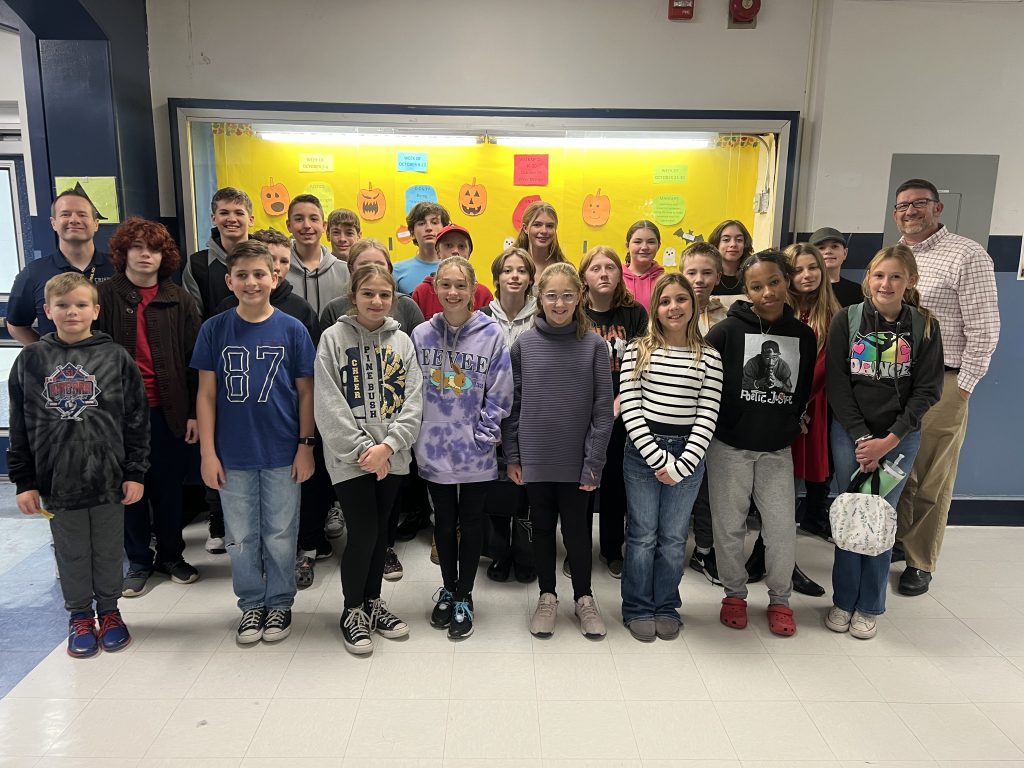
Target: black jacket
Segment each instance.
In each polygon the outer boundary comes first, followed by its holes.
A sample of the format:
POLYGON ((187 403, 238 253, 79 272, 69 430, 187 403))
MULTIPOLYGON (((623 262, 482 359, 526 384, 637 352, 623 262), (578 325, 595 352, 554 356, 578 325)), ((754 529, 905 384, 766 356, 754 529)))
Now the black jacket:
POLYGON ((941 397, 944 373, 943 351, 938 322, 932 322, 931 333, 918 342, 913 338, 911 313, 916 311, 906 304, 895 322, 889 323, 874 308, 869 299, 865 299, 861 322, 852 347, 850 342, 848 308, 836 313, 830 326, 826 350, 826 384, 828 401, 837 420, 854 440, 867 436, 883 437, 890 432, 902 440, 907 433, 920 430, 922 417, 941 397))
MULTIPOLYGON (((146 316, 148 336, 160 399, 160 406, 172 434, 179 438, 184 438, 188 419, 195 418, 198 372, 189 367, 200 324, 199 312, 191 295, 183 288, 166 278, 159 285, 156 295, 147 307, 146 316)), ((137 348, 137 308, 142 298, 137 287, 123 274, 119 274, 99 286, 100 315, 92 328, 108 334, 135 359, 137 348)))
POLYGON ((105 333, 95 331, 91 337, 75 344, 66 344, 53 332, 21 351, 9 375, 10 419, 9 476, 19 493, 38 489, 44 507, 53 512, 121 502, 123 481, 143 482, 149 466, 149 408, 141 376, 133 358, 105 333))
POLYGON ((717 439, 737 449, 766 452, 780 450, 791 445, 800 433, 800 420, 809 399, 817 354, 815 333, 796 317, 791 307, 785 305, 782 317, 771 323, 760 322, 750 302, 739 300, 731 306, 726 318, 708 332, 707 341, 719 351, 723 360, 724 379, 721 403, 715 435, 717 439))
MULTIPOLYGON (((272 293, 270 297, 270 304, 281 311, 298 320, 305 326, 310 334, 314 346, 318 345, 321 331, 320 323, 313 308, 309 302, 295 294, 293 287, 288 281, 282 279, 272 293)), ((237 297, 232 294, 218 304, 214 315, 239 306, 237 297)))

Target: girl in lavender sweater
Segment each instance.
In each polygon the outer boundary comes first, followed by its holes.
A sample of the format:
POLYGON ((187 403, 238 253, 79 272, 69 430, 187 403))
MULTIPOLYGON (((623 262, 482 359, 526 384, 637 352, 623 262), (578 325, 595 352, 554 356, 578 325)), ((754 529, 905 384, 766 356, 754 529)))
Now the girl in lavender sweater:
POLYGON ((557 603, 555 585, 555 528, 559 518, 571 568, 575 610, 583 635, 595 640, 607 632, 591 591, 591 549, 587 520, 589 495, 599 486, 613 421, 611 372, 607 344, 594 333, 589 333, 590 322, 581 303, 583 287, 576 270, 569 264, 553 264, 543 272, 538 285, 539 302, 535 327, 519 337, 512 347, 512 367, 515 389, 512 413, 502 426, 502 445, 508 461, 508 474, 516 483, 525 483, 530 500, 534 534, 534 555, 541 595, 529 628, 536 637, 548 637, 554 632, 557 603))

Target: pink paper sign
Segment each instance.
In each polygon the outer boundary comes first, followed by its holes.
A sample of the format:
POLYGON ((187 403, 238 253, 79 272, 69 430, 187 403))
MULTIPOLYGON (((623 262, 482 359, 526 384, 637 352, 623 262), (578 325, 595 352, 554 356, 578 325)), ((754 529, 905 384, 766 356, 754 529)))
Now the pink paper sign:
POLYGON ((514 186, 546 186, 548 182, 548 164, 549 158, 547 154, 516 154, 514 158, 514 186))

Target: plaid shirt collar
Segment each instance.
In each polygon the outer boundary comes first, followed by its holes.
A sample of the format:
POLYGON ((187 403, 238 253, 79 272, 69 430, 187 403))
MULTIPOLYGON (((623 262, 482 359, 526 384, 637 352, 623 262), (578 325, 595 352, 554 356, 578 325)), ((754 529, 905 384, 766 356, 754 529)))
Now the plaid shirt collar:
MULTIPOLYGON (((932 235, 926 239, 916 244, 910 246, 915 253, 919 251, 927 251, 932 249, 938 245, 949 233, 949 231, 944 224, 940 224, 939 229, 932 235)), ((901 236, 899 243, 905 245, 910 245, 905 242, 905 238, 901 236)))

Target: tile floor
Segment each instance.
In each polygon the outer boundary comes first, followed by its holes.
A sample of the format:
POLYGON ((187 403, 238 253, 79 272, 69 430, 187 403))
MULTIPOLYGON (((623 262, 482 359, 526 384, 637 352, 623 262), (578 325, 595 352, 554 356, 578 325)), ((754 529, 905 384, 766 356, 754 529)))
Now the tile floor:
MULTIPOLYGON (((618 584, 598 567, 594 587, 610 627, 605 642, 589 642, 578 633, 566 601, 561 606, 555 637, 536 640, 526 630, 536 586, 489 583, 481 569, 476 592, 476 635, 457 645, 427 625, 430 595, 439 583, 426 536, 400 547, 406 576, 384 590, 392 608, 413 625, 405 641, 380 641, 372 657, 352 658, 341 645, 337 624, 341 601, 336 558, 317 564, 315 586, 299 594, 292 636, 278 645, 239 648, 233 640, 235 614, 226 557, 203 553, 200 527, 187 529, 188 555, 204 576, 197 584, 182 587, 157 578, 146 596, 121 603, 136 640, 128 650, 83 661, 67 658, 61 641, 63 613, 53 606, 55 591, 43 530, 28 532, 35 520, 1 520, 0 568, 16 574, 28 601, 50 617, 20 651, 2 644, 2 655, 38 653, 41 659, 0 701, 0 768, 133 768, 223 768, 381 766, 535 766, 686 766, 690 768, 774 766, 1024 767, 1024 595, 1006 577, 1007 563, 1020 562, 1024 529, 959 528, 948 531, 942 566, 930 594, 912 599, 892 595, 877 638, 869 642, 830 633, 821 626, 827 600, 794 597, 799 634, 787 640, 770 635, 760 607, 766 603, 764 584, 752 586, 752 625, 742 633, 722 627, 716 619, 721 592, 690 570, 682 583, 686 628, 676 642, 636 643, 617 620, 618 584), (18 572, 10 543, 14 524, 34 549, 34 582, 18 572)), ((827 584, 831 554, 825 542, 800 537, 798 559, 811 576, 827 584)), ((0 607, 0 636, 11 637, 16 615, 0 607)), ((561 591, 571 592, 559 573, 561 591)))

